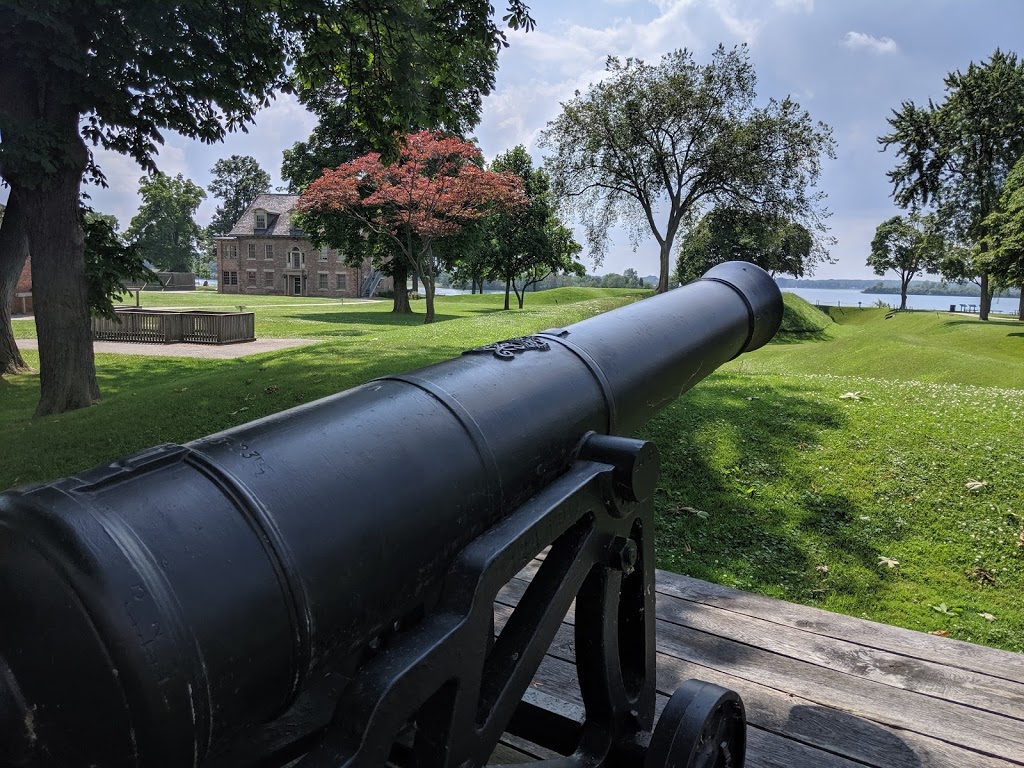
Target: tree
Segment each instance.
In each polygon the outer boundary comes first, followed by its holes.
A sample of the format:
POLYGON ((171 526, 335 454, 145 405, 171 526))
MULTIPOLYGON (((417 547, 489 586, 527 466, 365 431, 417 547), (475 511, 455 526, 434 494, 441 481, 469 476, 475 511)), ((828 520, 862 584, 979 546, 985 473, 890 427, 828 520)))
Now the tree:
MULTIPOLYGON (((20 195, 34 269, 48 277, 33 286, 41 370, 41 394, 37 416, 86 406, 99 399, 90 331, 79 192, 83 176, 92 166, 86 141, 132 156, 148 172, 156 169, 154 156, 165 129, 208 142, 220 141, 228 131, 242 128, 278 89, 293 89, 296 74, 303 87, 313 87, 327 77, 344 82, 356 122, 386 151, 395 153, 394 137, 422 101, 437 95, 416 93, 422 78, 444 74, 417 71, 423 62, 414 54, 419 35, 438 34, 450 48, 449 61, 458 60, 467 41, 487 40, 496 49, 506 43, 493 18, 490 4, 481 0, 452 0, 432 4, 452 22, 436 30, 401 27, 416 0, 358 3, 353 0, 255 0, 245 3, 211 3, 204 0, 184 0, 172 4, 112 3, 102 0, 53 0, 44 4, 7 3, 3 12, 4 32, 0 37, 0 175, 20 195)), ((534 24, 521 0, 509 0, 508 26, 528 29, 534 24)))
POLYGON ((227 159, 219 159, 211 170, 213 179, 208 188, 210 194, 222 201, 216 209, 209 227, 211 234, 222 235, 230 231, 248 206, 260 195, 269 191, 271 179, 270 175, 262 169, 254 157, 233 155, 227 159))
POLYGON ((144 258, 160 270, 182 272, 190 271, 202 248, 203 232, 194 219, 195 211, 206 196, 204 190, 179 174, 173 178, 160 173, 139 180, 139 192, 142 198, 142 204, 126 232, 126 237, 136 244, 144 258))
POLYGON ((11 320, 11 311, 18 280, 28 256, 28 241, 24 209, 19 200, 19 193, 12 189, 0 224, 0 376, 16 374, 30 369, 22 356, 14 338, 11 320))
POLYGON ((432 248, 435 241, 459 233, 466 223, 479 219, 497 207, 509 209, 525 204, 521 181, 516 175, 485 171, 476 164, 480 158, 479 150, 469 142, 428 131, 420 131, 406 137, 397 163, 385 166, 379 153, 371 153, 324 173, 303 192, 296 207, 302 218, 302 226, 315 240, 323 242, 333 219, 340 216, 358 224, 377 236, 389 239, 424 286, 426 302, 426 323, 434 321, 434 287, 438 266, 432 248))
POLYGON ((945 99, 937 104, 930 100, 925 108, 906 101, 888 120, 893 131, 878 138, 884 149, 896 146, 897 166, 887 174, 893 185, 893 199, 903 208, 917 209, 932 206, 949 230, 949 240, 960 243, 972 251, 970 272, 978 277, 982 287, 980 317, 987 320, 990 304, 988 243, 984 237, 984 220, 995 209, 1003 183, 1013 165, 1024 153, 1024 62, 1018 62, 1016 55, 996 50, 988 60, 979 64, 971 63, 964 74, 956 70, 945 77, 945 99))
POLYGON ((779 215, 731 207, 720 207, 710 211, 684 236, 679 248, 675 274, 681 282, 686 283, 699 278, 711 267, 729 260, 742 260, 756 264, 772 274, 790 274, 797 278, 813 272, 814 264, 829 258, 806 227, 779 215))
POLYGON ((708 206, 741 204, 803 223, 810 231, 824 233, 823 194, 812 191, 820 173, 820 156, 834 157, 831 130, 822 123, 813 124, 808 114, 789 98, 759 107, 754 106, 756 77, 745 45, 728 51, 720 45, 708 65, 699 65, 685 48, 665 55, 657 66, 639 60, 608 58, 606 78, 563 105, 563 112, 541 135, 540 145, 554 151, 547 163, 555 193, 584 224, 590 246, 599 264, 607 243, 609 229, 620 221, 627 227, 634 245, 649 231, 659 244, 661 269, 658 292, 668 290, 669 260, 679 226, 708 206))
POLYGON ((937 269, 943 254, 943 241, 934 218, 913 213, 906 217, 895 216, 879 225, 871 243, 871 252, 867 259, 867 265, 871 267, 876 275, 882 276, 889 270, 895 271, 899 276, 901 287, 901 311, 906 309, 908 286, 913 277, 919 273, 937 269))
POLYGON ((143 283, 155 279, 156 275, 144 263, 143 256, 137 243, 127 242, 118 234, 119 226, 115 216, 100 214, 83 205, 82 211, 85 246, 86 274, 88 282, 88 298, 91 311, 95 315, 110 318, 116 317, 113 301, 121 302, 125 283, 143 283))
MULTIPOLYGON (((991 270, 994 277, 1004 286, 1024 286, 1024 155, 1014 165, 1007 177, 995 208, 983 221, 985 251, 991 256, 991 270)), ((1022 290, 1018 313, 1019 319, 1024 321, 1024 290, 1022 290)))
POLYGON ((488 279, 505 281, 505 298, 504 309, 510 309, 510 290, 516 293, 519 309, 523 307, 526 289, 554 273, 585 273, 585 269, 572 258, 583 249, 574 239, 571 232, 557 218, 551 198, 548 174, 542 169, 534 169, 531 156, 521 144, 495 158, 490 167, 493 172, 515 174, 521 181, 527 200, 526 204, 491 217, 489 222, 492 246, 489 250, 489 264, 485 271, 488 279))

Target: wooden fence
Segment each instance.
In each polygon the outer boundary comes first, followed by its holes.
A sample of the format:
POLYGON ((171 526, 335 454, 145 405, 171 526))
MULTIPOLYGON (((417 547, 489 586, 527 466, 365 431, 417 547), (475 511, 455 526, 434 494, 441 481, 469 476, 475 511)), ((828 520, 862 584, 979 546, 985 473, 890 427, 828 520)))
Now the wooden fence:
POLYGON ((92 318, 92 331, 94 340, 102 340, 144 343, 181 343, 225 344, 254 341, 254 314, 241 312, 175 311, 126 308, 116 310, 117 319, 92 318))

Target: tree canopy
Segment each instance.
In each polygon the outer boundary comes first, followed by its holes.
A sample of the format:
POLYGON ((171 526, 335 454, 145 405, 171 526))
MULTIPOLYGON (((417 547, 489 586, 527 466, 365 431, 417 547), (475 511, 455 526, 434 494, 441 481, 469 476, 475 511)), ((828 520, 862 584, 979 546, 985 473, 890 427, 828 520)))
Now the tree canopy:
POLYGON ((575 240, 572 233, 557 217, 551 196, 549 178, 543 169, 533 167, 533 162, 525 147, 519 145, 495 158, 489 167, 493 172, 514 174, 521 179, 527 202, 523 205, 497 214, 488 221, 491 246, 484 268, 487 277, 505 282, 505 309, 509 308, 510 289, 515 291, 519 307, 523 306, 526 290, 551 274, 560 272, 584 275, 586 269, 573 258, 583 249, 575 240))
POLYGON ((222 235, 230 231, 247 207, 261 194, 270 191, 271 176, 260 167, 254 157, 233 155, 227 159, 219 159, 211 170, 213 177, 207 191, 222 202, 217 207, 209 227, 211 234, 222 235))
POLYGON ((909 216, 894 216, 879 225, 871 243, 871 251, 867 259, 867 265, 871 267, 876 275, 881 276, 891 270, 896 272, 900 280, 901 304, 899 309, 906 309, 908 286, 913 277, 922 272, 938 269, 944 253, 944 243, 936 219, 932 216, 924 216, 912 212, 909 216))
POLYGON ((652 233, 659 245, 661 269, 658 291, 668 289, 670 256, 676 234, 688 218, 695 218, 704 208, 739 204, 799 222, 816 235, 824 232, 823 194, 813 190, 820 174, 822 156, 833 157, 831 131, 788 98, 756 107, 756 76, 745 45, 728 51, 720 45, 708 64, 695 63, 692 52, 682 49, 666 54, 656 66, 637 59, 608 58, 606 78, 562 105, 562 113, 541 135, 540 145, 553 151, 546 164, 555 193, 585 226, 592 254, 600 261, 611 228, 619 222, 627 228, 635 246, 645 233, 652 233))
POLYGON ((424 285, 427 303, 425 322, 434 320, 434 288, 438 267, 432 248, 435 241, 458 234, 467 223, 479 219, 498 208, 510 209, 526 204, 521 181, 515 174, 488 172, 479 167, 480 152, 473 144, 432 131, 420 131, 406 136, 397 162, 387 166, 379 153, 373 152, 326 172, 303 192, 297 205, 303 228, 318 241, 330 242, 329 233, 338 218, 356 223, 377 236, 389 239, 424 285))
MULTIPOLYGON (((38 416, 89 405, 99 399, 89 326, 83 231, 78 209, 79 189, 87 168, 100 179, 103 173, 92 164, 86 142, 130 155, 146 170, 156 170, 155 154, 167 129, 206 142, 220 141, 228 131, 243 128, 276 90, 314 87, 326 79, 343 84, 354 121, 382 151, 396 154, 395 136, 420 115, 461 111, 462 104, 447 100, 471 96, 455 89, 424 89, 424 82, 444 82, 463 62, 467 70, 482 62, 466 53, 488 44, 495 51, 506 42, 485 0, 387 0, 373 4, 348 0, 254 0, 244 3, 212 3, 202 0, 161 3, 111 3, 106 0, 55 0, 44 3, 7 3, 4 10, 4 34, 0 36, 0 177, 22 193, 27 233, 34 268, 49 275, 34 290, 40 357, 41 395, 38 416)), ((505 21, 511 28, 530 28, 534 23, 523 0, 509 0, 505 21)), ((481 64, 493 75, 493 64, 481 64)))
POLYGON ((140 247, 135 243, 127 241, 118 233, 119 226, 115 216, 97 213, 89 207, 83 207, 82 212, 85 235, 85 254, 89 304, 92 312, 99 316, 111 318, 115 317, 114 301, 121 302, 125 284, 134 283, 144 283, 155 278, 155 274, 145 266, 140 247))
POLYGON ((686 283, 699 278, 711 267, 729 260, 742 260, 756 264, 772 274, 788 274, 798 278, 812 273, 816 262, 827 259, 827 255, 804 225, 786 219, 781 215, 730 207, 714 208, 703 216, 694 228, 687 232, 680 244, 676 272, 680 281, 686 283))
POLYGON ((991 267, 993 274, 1005 285, 1024 286, 1024 154, 1008 174, 995 209, 989 214, 984 223, 985 238, 991 258, 991 267))
POLYGON ((195 211, 206 195, 202 189, 179 173, 173 178, 161 173, 140 178, 139 189, 142 202, 126 233, 127 239, 136 245, 144 258, 160 270, 183 272, 192 271, 196 259, 200 256, 203 230, 194 220, 195 211))
POLYGON ((989 301, 987 242, 983 241, 983 222, 994 209, 1010 169, 1024 153, 1024 64, 1013 54, 997 49, 986 62, 970 64, 965 72, 955 71, 945 76, 945 98, 937 104, 931 100, 923 107, 907 100, 888 120, 893 131, 878 138, 884 149, 896 148, 897 166, 887 174, 893 185, 893 198, 899 206, 912 209, 932 207, 948 229, 949 239, 967 248, 976 247, 969 271, 980 277, 982 285, 981 317, 987 320, 989 301))

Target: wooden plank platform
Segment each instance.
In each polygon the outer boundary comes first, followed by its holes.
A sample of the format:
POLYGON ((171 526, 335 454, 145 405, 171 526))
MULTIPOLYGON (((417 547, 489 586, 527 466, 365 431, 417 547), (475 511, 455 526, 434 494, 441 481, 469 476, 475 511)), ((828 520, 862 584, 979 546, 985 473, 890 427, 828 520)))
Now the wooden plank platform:
MULTIPOLYGON (((657 681, 659 713, 673 689, 688 678, 699 678, 737 691, 744 701, 748 722, 747 768, 1007 768, 1024 765, 1024 655, 1012 653, 866 621, 738 591, 659 570, 657 574, 657 681)), ((531 686, 530 698, 576 709, 582 714, 574 662, 571 610, 531 686)), ((527 586, 536 566, 526 569, 502 591, 494 608, 499 628, 527 586)), ((512 763, 553 756, 509 737, 500 757, 496 752, 494 762, 512 763)))

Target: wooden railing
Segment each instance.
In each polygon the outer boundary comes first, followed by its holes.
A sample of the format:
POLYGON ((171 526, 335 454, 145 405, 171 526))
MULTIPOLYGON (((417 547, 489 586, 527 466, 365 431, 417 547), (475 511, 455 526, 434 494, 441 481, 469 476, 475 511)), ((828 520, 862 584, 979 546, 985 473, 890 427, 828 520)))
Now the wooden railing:
POLYGON ((142 343, 179 343, 228 344, 255 340, 254 329, 254 313, 240 312, 175 311, 127 308, 116 310, 117 319, 92 318, 93 339, 142 343))

